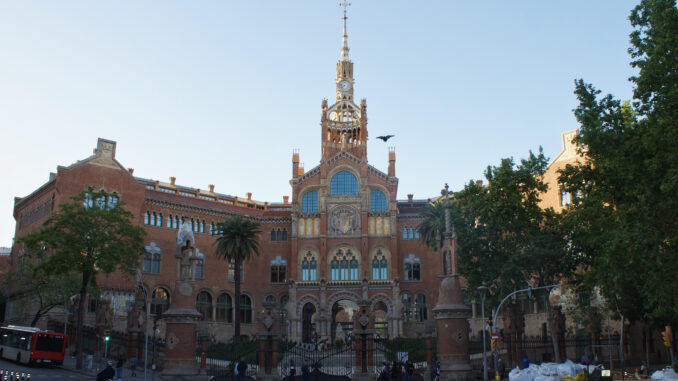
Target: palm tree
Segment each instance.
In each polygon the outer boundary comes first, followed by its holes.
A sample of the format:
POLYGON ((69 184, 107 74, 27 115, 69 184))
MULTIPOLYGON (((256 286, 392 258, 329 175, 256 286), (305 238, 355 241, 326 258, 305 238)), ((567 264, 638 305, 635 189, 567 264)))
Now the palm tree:
POLYGON ((445 230, 445 203, 439 200, 433 203, 426 204, 422 210, 421 214, 424 218, 417 228, 420 235, 419 241, 434 250, 438 250, 442 245, 442 239, 444 238, 445 230))
POLYGON ((217 231, 219 235, 216 241, 216 249, 215 254, 219 257, 228 260, 229 263, 234 262, 234 281, 235 285, 234 296, 234 333, 233 342, 238 344, 240 337, 240 283, 241 267, 243 263, 248 261, 260 254, 259 239, 260 229, 259 231, 260 224, 251 220, 243 218, 242 216, 234 216, 223 222, 217 224, 217 231))

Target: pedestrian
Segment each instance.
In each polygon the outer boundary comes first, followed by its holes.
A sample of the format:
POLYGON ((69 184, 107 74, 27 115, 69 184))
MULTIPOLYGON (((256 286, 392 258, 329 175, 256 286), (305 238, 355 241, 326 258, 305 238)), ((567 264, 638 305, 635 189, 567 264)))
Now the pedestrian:
POLYGON ((529 368, 530 362, 529 358, 526 353, 522 359, 523 369, 525 369, 529 368))
POLYGON ((647 367, 645 362, 643 362, 641 366, 641 374, 644 375, 649 375, 648 367, 647 367))
POLYGON ((378 378, 379 380, 380 381, 389 381, 389 375, 390 371, 389 369, 388 362, 384 360, 382 363, 382 368, 378 378))
POLYGON ((436 359, 434 358, 431 359, 430 368, 430 381, 434 381, 436 374, 436 370, 435 372, 436 366, 436 359))
POLYGON ((119 358, 116 365, 116 379, 121 380, 122 380, 123 366, 125 360, 121 357, 119 357, 119 358))
POLYGON ((246 374, 247 368, 247 364, 244 357, 242 357, 240 361, 237 365, 236 367, 237 373, 236 381, 244 381, 246 374))
POLYGON ((413 381, 414 377, 414 366, 411 360, 408 359, 405 364, 405 375, 406 381, 413 381))
POLYGON ((137 357, 133 355, 130 359, 130 365, 131 375, 132 377, 136 377, 136 369, 138 361, 137 357))
POLYGON ((305 359, 302 365, 301 371, 302 373, 302 381, 309 381, 310 373, 309 364, 309 360, 307 359, 305 359))
POLYGON ((96 381, 107 381, 112 380, 115 376, 115 371, 112 367, 113 363, 111 360, 107 361, 107 367, 97 374, 97 376, 96 381))
POLYGON ((401 366, 399 362, 395 360, 391 368, 391 381, 399 381, 400 379, 401 374, 400 369, 401 371, 401 366))
POLYGON ((439 381, 440 379, 440 364, 439 360, 436 364, 435 369, 435 376, 434 381, 439 381))
POLYGON ((296 374, 296 370, 294 362, 294 358, 290 359, 289 371, 289 375, 293 380, 296 374))
POLYGON ((589 361, 589 359, 586 353, 587 352, 584 352, 581 357, 580 361, 582 365, 588 365, 589 361))

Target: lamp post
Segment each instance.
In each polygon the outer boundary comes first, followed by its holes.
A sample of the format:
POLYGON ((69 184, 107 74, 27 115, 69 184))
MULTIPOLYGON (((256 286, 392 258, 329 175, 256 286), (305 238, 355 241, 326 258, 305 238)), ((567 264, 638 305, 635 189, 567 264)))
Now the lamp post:
MULTIPOLYGON (((546 289, 557 288, 562 286, 559 284, 553 284, 544 286, 536 287, 529 287, 524 289, 517 290, 512 292, 503 298, 495 311, 492 323, 492 328, 494 333, 498 334, 497 319, 500 310, 505 301, 514 295, 523 292, 532 292, 533 290, 546 289)), ((494 363, 496 376, 498 379, 498 373, 496 373, 498 368, 498 361, 499 351, 495 349, 494 356, 494 363)))
POLYGON ((147 379, 148 357, 148 327, 150 312, 150 302, 148 299, 147 291, 143 285, 142 278, 142 273, 139 268, 129 268, 128 270, 136 272, 138 285, 144 293, 144 301, 146 309, 145 323, 144 334, 145 338, 144 353, 144 381, 148 380, 147 379))
POLYGON ((477 290, 480 294, 481 298, 481 306, 482 328, 482 338, 483 344, 482 342, 483 358, 483 380, 488 381, 487 370, 486 345, 486 331, 485 326, 486 324, 484 310, 484 305, 485 293, 488 289, 488 286, 477 286, 477 290))

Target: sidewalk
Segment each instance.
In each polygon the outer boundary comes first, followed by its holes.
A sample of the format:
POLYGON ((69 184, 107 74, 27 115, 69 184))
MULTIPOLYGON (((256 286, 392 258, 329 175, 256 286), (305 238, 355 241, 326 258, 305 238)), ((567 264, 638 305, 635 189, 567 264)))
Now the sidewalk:
MULTIPOLYGON (((93 363, 91 368, 88 367, 87 355, 83 363, 83 369, 76 369, 76 360, 74 356, 65 356, 62 368, 66 370, 86 376, 89 378, 94 379, 97 373, 105 367, 105 362, 99 363, 93 363)), ((131 371, 126 363, 123 369, 123 380, 143 380, 144 374, 144 368, 137 366, 136 373, 136 377, 132 377, 131 371)), ((159 379, 158 375, 156 374, 149 368, 147 371, 147 380, 154 380, 159 379)))

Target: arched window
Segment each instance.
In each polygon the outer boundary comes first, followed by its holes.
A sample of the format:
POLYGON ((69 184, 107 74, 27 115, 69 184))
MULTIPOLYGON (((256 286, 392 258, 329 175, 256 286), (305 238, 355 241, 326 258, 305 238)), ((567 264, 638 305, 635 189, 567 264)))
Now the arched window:
POLYGON ((232 323, 233 319, 233 311, 232 300, 231 296, 223 292, 217 299, 216 312, 216 321, 223 321, 228 323, 232 323))
POLYGON ((155 212, 154 211, 151 215, 151 218, 150 225, 155 226, 156 224, 156 220, 157 216, 155 212))
POLYGON ((282 232, 279 228, 276 233, 276 240, 278 241, 282 241, 282 232))
POLYGON ((202 259, 200 259, 195 262, 195 278, 204 278, 204 260, 202 259))
POLYGON ((283 229, 282 232, 282 239, 283 241, 287 241, 287 233, 286 229, 283 229))
POLYGON ((147 211, 144 216, 144 223, 145 225, 149 225, 150 223, 150 213, 151 212, 147 211))
POLYGON ((379 249, 373 259, 372 264, 372 280, 386 280, 388 277, 387 260, 385 256, 379 249))
POLYGON ((358 280, 359 272, 359 264, 357 259, 350 249, 344 253, 340 248, 330 263, 331 280, 358 280))
POLYGON ((146 251, 144 252, 142 268, 142 272, 156 274, 160 273, 160 266, 161 254, 162 250, 153 240, 149 245, 145 246, 146 251))
POLYGON ((175 221, 174 228, 180 228, 180 223, 179 216, 175 216, 175 221))
POLYGON ((276 233, 275 229, 273 229, 271 230, 270 239, 271 241, 275 241, 277 236, 276 237, 276 233))
POLYGON ((251 299, 246 295, 241 295, 240 298, 241 303, 240 306, 240 314, 242 323, 252 323, 252 306, 251 299))
POLYGON ((168 309, 170 300, 169 299, 169 294, 166 289, 161 287, 157 287, 152 293, 151 298, 150 312, 158 317, 168 309))
POLYGON ((281 256, 276 256, 270 263, 270 283, 286 283, 286 274, 287 264, 286 260, 282 259, 281 256))
POLYGON ((339 280, 340 276, 339 275, 339 263, 337 259, 335 258, 331 261, 330 265, 331 271, 331 280, 339 280))
POLYGON ((414 235, 413 228, 411 227, 409 227, 408 235, 408 239, 414 239, 414 235))
POLYGON ((413 254, 409 254, 409 255, 404 261, 404 275, 405 281, 421 281, 421 270, 420 259, 413 254))
POLYGON ((347 171, 341 171, 334 175, 331 180, 330 187, 330 195, 358 195, 357 179, 351 172, 347 171))
POLYGON ((197 294, 196 308, 198 312, 202 315, 202 320, 212 320, 212 299, 210 294, 204 291, 197 294))
POLYGON ((162 227, 163 221, 163 214, 161 213, 158 214, 157 225, 158 227, 162 227))
POLYGON ((415 319, 420 322, 422 322, 428 320, 428 317, 426 301, 426 296, 423 294, 417 294, 415 300, 416 305, 415 306, 416 310, 416 314, 415 319))
POLYGON ((407 227, 404 227, 402 230, 402 239, 405 240, 407 239, 407 227))
POLYGON ((372 189, 370 192, 370 203, 371 211, 377 212, 386 211, 387 206, 386 201, 386 197, 384 193, 380 190, 372 189))
POLYGON ((205 220, 202 220, 201 222, 201 226, 200 231, 201 233, 205 233, 205 220))
POLYGON ((414 315, 413 304, 411 296, 407 293, 403 293, 401 296, 401 301, 403 305, 403 311, 404 317, 407 321, 412 319, 414 315))
POLYGON ((305 193, 302 198, 302 213, 313 213, 317 212, 318 208, 318 190, 313 190, 315 191, 310 191, 305 193))
POLYGON ((170 214, 167 219, 167 222, 166 227, 169 228, 173 228, 173 218, 171 214, 170 214))
POLYGON ((315 258, 310 251, 306 253, 301 265, 302 269, 302 281, 317 281, 317 262, 315 258))

